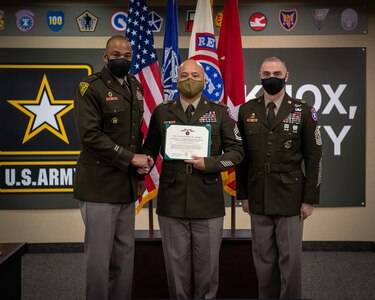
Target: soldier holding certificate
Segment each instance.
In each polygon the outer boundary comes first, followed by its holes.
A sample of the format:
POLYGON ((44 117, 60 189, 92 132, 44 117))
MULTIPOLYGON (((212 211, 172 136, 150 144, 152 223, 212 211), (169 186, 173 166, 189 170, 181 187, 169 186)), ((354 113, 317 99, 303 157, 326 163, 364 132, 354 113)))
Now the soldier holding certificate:
POLYGON ((178 81, 177 88, 181 96, 175 100, 161 104, 154 109, 151 119, 148 134, 142 152, 151 156, 155 161, 159 153, 164 157, 157 200, 157 212, 161 233, 168 280, 170 297, 174 299, 186 299, 191 298, 210 299, 215 298, 218 286, 219 262, 219 252, 221 243, 225 210, 222 182, 220 173, 236 165, 242 161, 244 154, 241 141, 241 137, 235 123, 228 114, 228 108, 223 104, 210 101, 202 95, 205 82, 203 67, 197 61, 187 60, 181 64, 178 70, 178 81), (177 159, 165 153, 165 148, 178 149, 187 149, 182 154, 186 153, 186 159, 177 159), (207 157, 195 155, 194 149, 200 153, 207 152, 207 157), (194 289, 191 280, 192 266, 194 273, 194 289), (167 130, 172 130, 172 134, 167 139, 167 130), (191 135, 194 138, 187 142, 186 137, 191 135), (193 145, 194 150, 188 149, 193 145), (208 139, 206 135, 206 128, 208 132, 208 139))

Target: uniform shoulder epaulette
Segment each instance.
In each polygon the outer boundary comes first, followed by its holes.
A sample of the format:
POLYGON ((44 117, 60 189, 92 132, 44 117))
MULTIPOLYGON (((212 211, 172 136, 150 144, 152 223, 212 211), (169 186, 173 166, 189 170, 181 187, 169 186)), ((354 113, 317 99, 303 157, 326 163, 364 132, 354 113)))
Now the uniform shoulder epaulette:
POLYGON ((130 74, 129 75, 129 76, 131 80, 136 82, 136 83, 140 84, 140 83, 136 77, 134 75, 130 74))
POLYGON ((90 75, 82 81, 88 81, 86 82, 91 83, 100 78, 101 78, 100 72, 96 73, 90 75))
POLYGON ((208 101, 214 104, 215 105, 217 105, 222 107, 227 108, 227 105, 219 101, 208 101))
POLYGON ((100 73, 94 73, 96 74, 92 74, 82 80, 79 84, 79 91, 82 97, 84 95, 88 89, 91 83, 93 83, 93 82, 101 77, 100 73))
POLYGON ((293 100, 299 104, 301 104, 307 107, 311 107, 306 101, 302 99, 298 99, 292 98, 293 100))
POLYGON ((159 104, 155 107, 155 109, 158 108, 162 107, 175 101, 176 100, 169 100, 164 102, 163 102, 159 104))

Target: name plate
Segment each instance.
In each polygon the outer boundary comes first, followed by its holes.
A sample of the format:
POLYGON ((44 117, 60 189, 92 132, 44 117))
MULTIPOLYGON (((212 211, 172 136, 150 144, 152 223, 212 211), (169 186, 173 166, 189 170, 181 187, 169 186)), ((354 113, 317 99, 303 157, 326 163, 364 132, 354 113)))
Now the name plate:
POLYGON ((211 131, 211 125, 202 126, 186 125, 182 125, 166 124, 166 131, 165 150, 164 159, 169 160, 180 160, 191 159, 193 155, 201 157, 210 157, 211 131))

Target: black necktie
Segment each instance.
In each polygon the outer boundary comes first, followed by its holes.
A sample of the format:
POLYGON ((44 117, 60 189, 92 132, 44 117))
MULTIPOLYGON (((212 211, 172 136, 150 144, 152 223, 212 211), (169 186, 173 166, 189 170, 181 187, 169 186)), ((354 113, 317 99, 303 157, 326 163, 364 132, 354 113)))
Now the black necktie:
POLYGON ((268 111, 267 118, 269 126, 271 127, 274 121, 275 117, 275 113, 274 109, 276 106, 274 102, 269 102, 267 105, 268 111))
POLYGON ((192 115, 192 113, 195 109, 193 105, 191 104, 189 104, 185 112, 186 114, 188 123, 190 122, 192 115))
POLYGON ((130 94, 130 88, 128 83, 125 79, 123 82, 123 86, 130 94))

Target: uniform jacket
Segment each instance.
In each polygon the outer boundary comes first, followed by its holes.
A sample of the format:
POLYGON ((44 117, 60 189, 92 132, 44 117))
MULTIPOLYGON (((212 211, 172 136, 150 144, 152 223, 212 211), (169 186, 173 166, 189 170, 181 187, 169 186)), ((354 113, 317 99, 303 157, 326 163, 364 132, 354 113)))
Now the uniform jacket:
POLYGON ((299 214, 302 202, 316 205, 319 201, 322 161, 322 143, 315 110, 304 101, 293 99, 286 94, 285 95, 272 127, 268 127, 264 98, 262 97, 252 100, 242 105, 239 111, 238 126, 243 139, 243 143, 245 150, 245 159, 236 169, 237 191, 237 199, 249 199, 250 212, 258 214, 291 216, 299 214))
POLYGON ((75 198, 85 201, 112 203, 126 203, 135 201, 137 191, 136 184, 138 177, 135 168, 130 164, 134 154, 139 151, 142 141, 141 125, 143 114, 143 92, 140 84, 131 74, 127 77, 131 92, 120 84, 114 76, 104 67, 101 72, 90 76, 82 81, 76 89, 74 100, 74 114, 82 149, 78 159, 74 185, 74 194, 75 198))
POLYGON ((225 216, 225 208, 222 181, 220 172, 226 170, 242 161, 244 155, 240 137, 236 123, 229 117, 226 105, 208 100, 202 97, 189 124, 179 99, 161 104, 155 108, 151 118, 148 134, 142 151, 155 159, 159 153, 164 156, 166 124, 184 124, 204 126, 207 124, 211 125, 211 154, 209 158, 205 158, 205 172, 193 168, 182 160, 163 160, 160 182, 157 199, 157 213, 162 216, 186 218, 208 218, 225 216))

